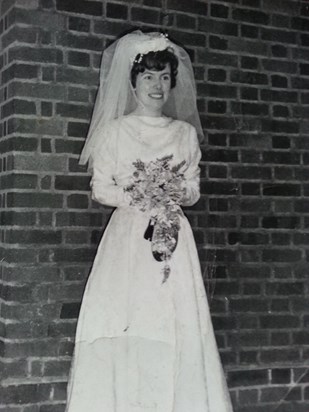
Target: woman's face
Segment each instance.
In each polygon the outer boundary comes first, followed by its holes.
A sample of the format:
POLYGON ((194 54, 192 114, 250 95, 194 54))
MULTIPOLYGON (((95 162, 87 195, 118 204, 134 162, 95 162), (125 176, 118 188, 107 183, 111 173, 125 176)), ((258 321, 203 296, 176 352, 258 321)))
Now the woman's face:
POLYGON ((162 113, 162 109, 169 96, 171 88, 171 71, 169 63, 162 71, 146 70, 144 72, 137 75, 135 93, 138 105, 137 110, 146 115, 153 116, 160 116, 162 113))

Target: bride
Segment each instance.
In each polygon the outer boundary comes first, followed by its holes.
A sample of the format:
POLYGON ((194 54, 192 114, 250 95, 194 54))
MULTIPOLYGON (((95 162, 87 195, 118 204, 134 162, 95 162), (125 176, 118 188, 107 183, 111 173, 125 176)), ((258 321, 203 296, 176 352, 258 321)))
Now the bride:
POLYGON ((196 106, 196 94, 192 67, 187 53, 162 34, 136 31, 122 37, 105 50, 102 61, 100 85, 88 137, 81 156, 81 164, 88 161, 92 176, 91 185, 93 199, 102 204, 116 207, 100 243, 85 290, 77 327, 75 348, 68 387, 67 412, 231 412, 232 408, 216 344, 196 248, 190 226, 180 207, 193 205, 199 198, 199 169, 200 153, 198 137, 202 132, 196 106))

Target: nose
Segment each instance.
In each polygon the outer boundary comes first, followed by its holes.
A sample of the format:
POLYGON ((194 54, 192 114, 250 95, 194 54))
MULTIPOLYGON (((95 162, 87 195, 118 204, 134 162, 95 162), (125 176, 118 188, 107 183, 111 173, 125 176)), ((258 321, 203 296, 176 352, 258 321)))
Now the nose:
POLYGON ((154 86, 157 90, 162 90, 162 84, 161 79, 156 79, 154 86))

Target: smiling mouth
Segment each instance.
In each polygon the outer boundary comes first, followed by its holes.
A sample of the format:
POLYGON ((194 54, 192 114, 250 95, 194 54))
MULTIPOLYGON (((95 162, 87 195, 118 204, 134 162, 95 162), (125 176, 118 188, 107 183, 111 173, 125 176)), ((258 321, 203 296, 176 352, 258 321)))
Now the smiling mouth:
POLYGON ((153 93, 148 95, 150 96, 148 97, 152 97, 151 98, 159 100, 163 98, 163 94, 161 93, 153 93))

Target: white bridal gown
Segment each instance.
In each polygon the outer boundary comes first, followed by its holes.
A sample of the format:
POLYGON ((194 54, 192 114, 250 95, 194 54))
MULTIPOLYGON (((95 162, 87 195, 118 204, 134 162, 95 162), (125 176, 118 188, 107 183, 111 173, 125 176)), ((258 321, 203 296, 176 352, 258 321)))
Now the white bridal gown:
POLYGON ((103 204, 117 207, 112 216, 101 241, 85 291, 77 328, 75 350, 68 389, 67 412, 231 412, 232 408, 215 340, 196 247, 190 226, 186 218, 182 217, 177 247, 170 262, 171 272, 167 281, 162 284, 164 263, 154 260, 151 251, 151 243, 143 238, 149 219, 149 214, 129 205, 122 188, 129 183, 134 169, 132 163, 138 159, 147 162, 172 154, 174 164, 186 160, 185 173, 187 188, 186 206, 194 204, 199 199, 199 168, 200 152, 194 128, 187 123, 164 117, 156 118, 129 115, 112 121, 105 131, 104 145, 95 157, 92 184, 93 198, 103 204))

